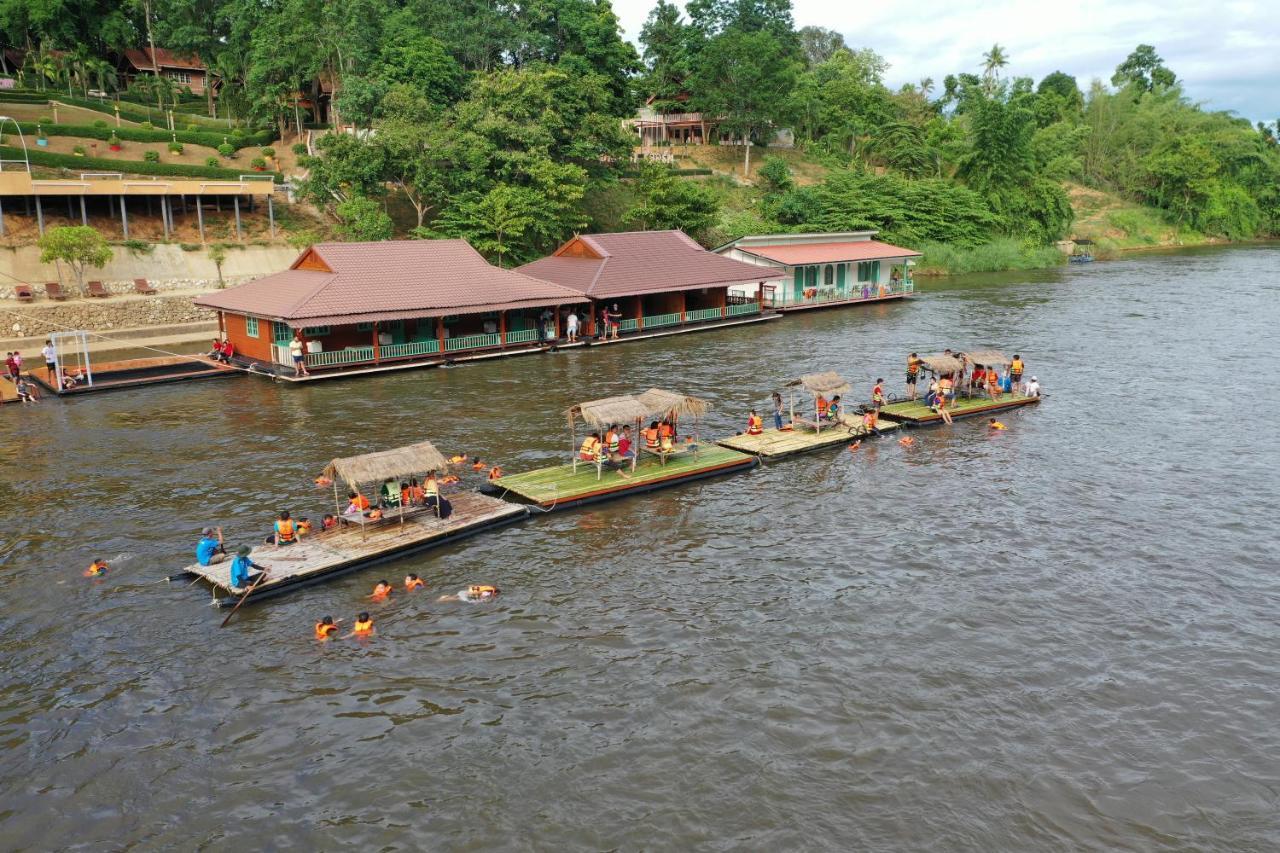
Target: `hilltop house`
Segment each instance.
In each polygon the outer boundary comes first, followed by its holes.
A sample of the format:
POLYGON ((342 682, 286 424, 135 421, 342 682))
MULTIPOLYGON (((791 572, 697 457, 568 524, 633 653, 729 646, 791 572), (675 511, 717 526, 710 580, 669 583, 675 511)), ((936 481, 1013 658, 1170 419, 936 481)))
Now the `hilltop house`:
POLYGON ((121 70, 126 81, 130 83, 141 75, 157 73, 173 81, 179 88, 188 87, 193 95, 203 95, 209 85, 216 86, 202 60, 195 54, 183 56, 167 49, 146 47, 139 49, 126 49, 122 56, 121 70))

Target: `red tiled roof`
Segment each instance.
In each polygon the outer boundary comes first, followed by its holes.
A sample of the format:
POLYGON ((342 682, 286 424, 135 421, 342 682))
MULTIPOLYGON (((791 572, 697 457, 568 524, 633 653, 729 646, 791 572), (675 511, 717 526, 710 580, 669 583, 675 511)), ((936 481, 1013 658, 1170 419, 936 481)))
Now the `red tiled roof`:
POLYGON ((516 272, 492 266, 463 239, 318 244, 298 257, 292 269, 195 299, 198 306, 284 321, 292 325, 333 325, 451 315, 580 303, 586 301, 578 292, 516 272), (323 262, 332 272, 295 268, 309 254, 323 262))
MULTIPOLYGON (((165 48, 156 48, 154 52, 159 68, 183 68, 204 71, 205 66, 197 55, 181 56, 165 48)), ((151 70, 153 66, 150 47, 140 49, 126 49, 123 53, 129 63, 139 70, 151 70)))
POLYGON ((691 289, 782 278, 782 274, 775 270, 726 258, 706 250, 680 230, 583 235, 563 246, 556 254, 519 267, 519 271, 571 288, 596 299, 691 289), (577 240, 598 257, 576 257, 562 253, 577 240))
POLYGON ((832 263, 921 256, 920 252, 895 246, 875 240, 862 240, 825 243, 787 244, 736 246, 739 251, 787 265, 832 263))

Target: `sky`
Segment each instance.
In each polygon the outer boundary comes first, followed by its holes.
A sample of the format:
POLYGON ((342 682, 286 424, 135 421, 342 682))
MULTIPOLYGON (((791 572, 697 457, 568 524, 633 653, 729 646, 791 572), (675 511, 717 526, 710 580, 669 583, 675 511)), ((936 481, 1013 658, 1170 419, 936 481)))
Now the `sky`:
MULTIPOLYGON (((932 76, 940 91, 942 79, 949 73, 980 72, 982 54, 998 41, 1010 58, 1007 74, 1038 79, 1058 69, 1074 76, 1085 91, 1094 77, 1108 81, 1116 66, 1140 43, 1151 44, 1183 83, 1188 96, 1211 110, 1231 110, 1254 121, 1280 119, 1280 1, 1232 0, 1109 0, 1082 0, 1066 4, 1005 0, 989 0, 983 4, 957 3, 953 0, 881 0, 877 3, 855 3, 848 0, 793 0, 795 26, 817 25, 839 31, 851 48, 871 47, 890 63, 885 82, 894 87, 932 76)), ((639 32, 655 0, 612 0, 628 39, 638 43, 639 32)))

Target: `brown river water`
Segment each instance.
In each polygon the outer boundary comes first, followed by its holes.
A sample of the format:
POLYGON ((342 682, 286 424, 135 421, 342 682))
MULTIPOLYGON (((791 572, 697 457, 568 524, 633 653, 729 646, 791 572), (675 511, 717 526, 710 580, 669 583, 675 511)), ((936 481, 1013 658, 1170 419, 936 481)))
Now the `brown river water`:
POLYGON ((1280 247, 1252 247, 1154 255, 1051 271, 926 282, 911 304, 827 311, 739 329, 298 388, 252 379, 142 389, 0 411, 0 820, 4 850, 96 849, 913 850, 1273 850, 1280 846, 1280 669, 1276 329, 1280 321, 1280 247), (1020 352, 1049 395, 1041 406, 1003 416, 1009 431, 989 436, 981 420, 918 431, 911 449, 889 440, 782 460, 741 475, 552 515, 244 609, 225 630, 202 589, 161 580, 187 563, 200 526, 224 524, 232 544, 264 535, 277 508, 318 516, 328 504, 310 482, 329 458, 432 438, 446 453, 468 451, 517 471, 563 459, 568 443, 562 412, 574 401, 669 385, 715 402, 705 433, 730 433, 788 376, 836 368, 867 397, 878 374, 900 392, 906 352, 982 345, 1020 352), (325 613, 350 620, 376 580, 422 574, 431 592, 373 608, 379 632, 370 643, 312 641, 312 622, 325 613), (468 583, 497 583, 505 594, 487 607, 434 601, 468 583), (115 560, 105 582, 80 577, 95 554, 115 560))

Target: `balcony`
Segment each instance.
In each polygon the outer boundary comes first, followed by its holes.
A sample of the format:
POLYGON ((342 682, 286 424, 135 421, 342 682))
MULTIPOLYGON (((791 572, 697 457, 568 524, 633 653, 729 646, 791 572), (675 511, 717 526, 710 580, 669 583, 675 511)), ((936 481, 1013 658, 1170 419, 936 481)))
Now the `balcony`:
POLYGON ((884 298, 909 294, 914 291, 914 282, 910 279, 904 279, 895 286, 885 285, 882 293, 879 288, 869 288, 868 295, 864 296, 860 285, 844 289, 833 287, 809 288, 810 294, 797 299, 790 287, 766 294, 765 305, 770 308, 780 308, 850 302, 873 301, 884 298))

